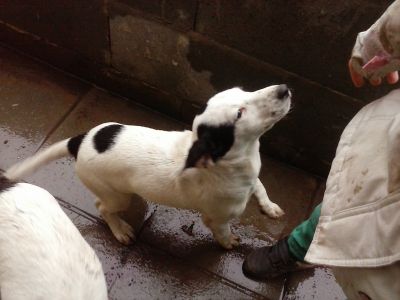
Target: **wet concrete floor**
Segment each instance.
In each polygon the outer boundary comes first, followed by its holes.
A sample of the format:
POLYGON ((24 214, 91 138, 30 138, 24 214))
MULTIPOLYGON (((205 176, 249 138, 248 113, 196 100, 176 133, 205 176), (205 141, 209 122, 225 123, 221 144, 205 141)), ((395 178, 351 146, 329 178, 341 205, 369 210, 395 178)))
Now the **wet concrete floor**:
MULTIPOLYGON (((312 299, 346 299, 328 268, 318 268, 294 273, 278 279, 261 282, 251 280, 242 275, 241 266, 242 260, 249 251, 260 246, 273 244, 278 239, 288 234, 294 227, 308 216, 314 206, 320 202, 323 189, 323 181, 306 173, 263 156, 263 166, 260 178, 265 185, 272 200, 280 205, 287 214, 279 220, 273 220, 260 213, 256 201, 251 201, 241 218, 232 222, 233 232, 241 238, 240 246, 228 252, 218 246, 196 212, 176 209, 147 203, 141 199, 134 198, 130 209, 125 218, 134 226, 138 239, 134 245, 127 247, 118 243, 100 218, 94 205, 93 196, 80 182, 73 171, 73 160, 68 158, 53 162, 26 180, 47 189, 58 198, 62 207, 97 253, 102 262, 107 280, 110 299, 312 299)), ((4 169, 39 150, 59 140, 82 133, 100 123, 110 121, 147 126, 165 130, 180 130, 189 126, 168 118, 134 103, 107 93, 40 63, 0 47, 0 169, 4 169)))

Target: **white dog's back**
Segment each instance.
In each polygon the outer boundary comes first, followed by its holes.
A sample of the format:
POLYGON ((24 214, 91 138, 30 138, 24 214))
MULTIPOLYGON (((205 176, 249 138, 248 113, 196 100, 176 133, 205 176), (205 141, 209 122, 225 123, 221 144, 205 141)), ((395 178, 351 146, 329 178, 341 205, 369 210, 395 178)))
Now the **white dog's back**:
MULTIPOLYGON (((192 133, 188 131, 163 131, 144 127, 124 125, 113 123, 105 123, 94 128, 88 132, 79 149, 76 165, 77 174, 86 185, 95 190, 91 181, 95 182, 98 188, 117 190, 130 195, 134 192, 146 199, 163 204, 182 207, 179 203, 182 197, 181 190, 177 187, 179 176, 182 172, 189 149, 192 143, 192 133), (112 126, 121 126, 121 130, 114 139, 108 150, 101 152, 101 146, 95 138, 100 135, 103 130, 112 126)), ((110 141, 108 138, 98 141, 110 141)))
POLYGON ((20 183, 13 185, 7 182, 5 178, 0 178, 0 187, 8 184, 0 195, 0 279, 1 299, 52 299, 78 300, 95 299, 107 299, 107 293, 105 280, 101 264, 92 248, 88 245, 74 225, 62 210, 55 199, 46 191, 30 184, 20 183))

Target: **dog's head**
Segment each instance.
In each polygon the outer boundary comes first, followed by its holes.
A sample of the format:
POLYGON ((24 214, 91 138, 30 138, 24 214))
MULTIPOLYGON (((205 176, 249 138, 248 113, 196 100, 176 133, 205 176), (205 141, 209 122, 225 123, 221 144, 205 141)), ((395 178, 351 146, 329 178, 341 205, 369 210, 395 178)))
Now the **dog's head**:
POLYGON ((289 112, 291 100, 291 92, 285 84, 266 87, 266 88, 252 92, 247 92, 237 88, 230 89, 217 94, 208 101, 207 106, 202 114, 196 116, 193 123, 193 144, 190 149, 186 163, 184 168, 197 167, 203 167, 207 168, 229 153, 243 153, 243 149, 252 145, 258 140, 260 136, 268 130, 289 112))

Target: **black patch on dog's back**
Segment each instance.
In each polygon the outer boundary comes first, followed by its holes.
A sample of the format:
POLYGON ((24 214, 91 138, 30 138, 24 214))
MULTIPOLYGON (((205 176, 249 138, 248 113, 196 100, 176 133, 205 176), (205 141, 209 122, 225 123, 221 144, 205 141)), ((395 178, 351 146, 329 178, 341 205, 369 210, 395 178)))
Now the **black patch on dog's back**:
POLYGON ((119 134, 123 127, 123 125, 117 124, 113 124, 102 128, 95 134, 93 139, 94 147, 97 151, 98 153, 102 153, 106 151, 112 147, 114 145, 116 136, 119 134))
POLYGON ((0 193, 1 193, 11 188, 16 184, 5 177, 6 176, 0 175, 0 193))
POLYGON ((78 153, 81 144, 83 140, 86 135, 86 133, 84 134, 82 134, 69 139, 67 146, 69 151, 71 155, 73 155, 76 160, 78 153))
POLYGON ((202 124, 200 124, 197 130, 198 140, 194 142, 194 143, 189 151, 188 157, 185 164, 185 168, 194 167, 199 159, 204 156, 208 156, 215 162, 224 156, 231 148, 234 143, 234 125, 228 124, 224 124, 217 126, 213 126, 202 124))

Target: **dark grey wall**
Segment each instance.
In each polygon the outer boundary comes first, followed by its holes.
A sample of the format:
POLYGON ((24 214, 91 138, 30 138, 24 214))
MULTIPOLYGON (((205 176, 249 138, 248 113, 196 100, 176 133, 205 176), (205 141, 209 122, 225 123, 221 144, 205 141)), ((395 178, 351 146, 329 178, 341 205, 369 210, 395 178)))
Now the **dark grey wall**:
POLYGON ((361 106, 388 91, 389 87, 354 89, 351 83, 345 67, 357 33, 369 27, 392 1, 374 0, 335 1, 321 0, 224 0, 101 0, 35 1, 9 0, 0 2, 0 42, 6 44, 104 87, 189 123, 199 108, 214 93, 233 86, 240 86, 250 90, 277 83, 287 83, 294 89, 294 108, 289 117, 280 123, 262 138, 262 151, 297 166, 322 175, 327 174, 340 135, 344 127, 361 106))

